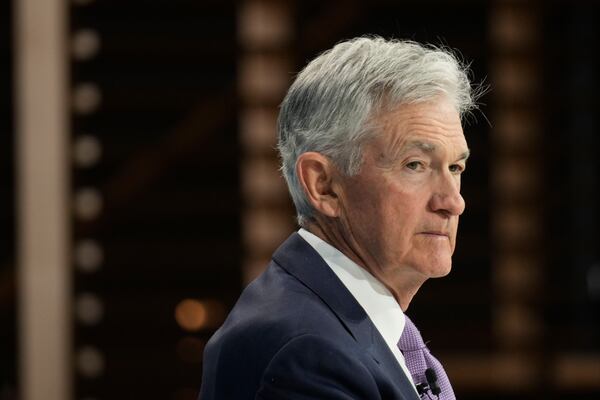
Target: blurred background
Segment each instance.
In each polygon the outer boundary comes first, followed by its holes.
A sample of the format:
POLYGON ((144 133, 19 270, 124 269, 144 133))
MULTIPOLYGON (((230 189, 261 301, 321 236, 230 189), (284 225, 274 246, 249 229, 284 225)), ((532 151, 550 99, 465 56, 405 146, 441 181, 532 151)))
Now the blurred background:
POLYGON ((132 0, 3 0, 0 9, 0 400, 195 399, 201 380, 203 346, 223 320, 244 286, 263 270, 273 250, 295 229, 294 211, 279 173, 274 149, 277 108, 296 72, 309 60, 342 39, 369 34, 443 44, 459 50, 472 67, 474 81, 491 85, 480 112, 464 124, 472 155, 462 188, 468 209, 462 218, 452 275, 425 284, 408 311, 448 371, 460 399, 600 399, 600 184, 598 93, 600 4, 592 1, 422 0, 418 1, 132 0))

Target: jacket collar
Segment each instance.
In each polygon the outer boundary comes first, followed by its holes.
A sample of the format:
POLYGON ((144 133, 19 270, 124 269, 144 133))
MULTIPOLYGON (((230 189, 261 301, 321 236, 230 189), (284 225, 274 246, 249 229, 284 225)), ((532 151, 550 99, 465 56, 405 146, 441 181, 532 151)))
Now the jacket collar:
POLYGON ((284 269, 299 280, 319 297, 334 313, 346 329, 359 345, 371 354, 377 363, 381 364, 383 369, 398 379, 403 380, 405 384, 399 385, 407 398, 417 398, 411 384, 408 380, 389 348, 365 312, 352 295, 316 251, 297 233, 293 233, 274 253, 273 260, 284 269))

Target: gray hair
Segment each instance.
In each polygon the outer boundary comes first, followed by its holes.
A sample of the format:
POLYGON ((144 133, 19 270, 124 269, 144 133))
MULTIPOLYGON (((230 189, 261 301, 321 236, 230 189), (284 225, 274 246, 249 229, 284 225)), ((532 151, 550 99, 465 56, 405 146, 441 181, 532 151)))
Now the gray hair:
POLYGON ((310 62, 298 75, 282 103, 278 120, 278 147, 282 164, 281 168, 296 208, 299 226, 303 226, 314 217, 314 210, 307 198, 296 174, 296 163, 299 156, 306 152, 318 152, 329 158, 344 174, 351 176, 359 172, 362 159, 362 147, 374 130, 369 127, 369 120, 387 108, 406 103, 424 102, 443 94, 453 102, 461 117, 477 107, 477 90, 470 86, 468 67, 448 49, 401 40, 386 40, 380 37, 362 37, 339 43, 310 62))

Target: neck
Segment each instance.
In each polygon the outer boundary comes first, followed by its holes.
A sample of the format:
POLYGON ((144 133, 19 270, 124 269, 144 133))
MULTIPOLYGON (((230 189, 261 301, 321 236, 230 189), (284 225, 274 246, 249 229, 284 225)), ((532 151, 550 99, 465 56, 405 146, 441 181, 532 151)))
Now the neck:
POLYGON ((368 252, 363 250, 359 243, 356 242, 351 235, 346 234, 333 223, 319 219, 311 222, 303 228, 320 238, 337 249, 362 268, 366 270, 384 285, 391 292, 403 311, 407 310, 413 297, 427 278, 407 266, 392 266, 380 265, 368 252))

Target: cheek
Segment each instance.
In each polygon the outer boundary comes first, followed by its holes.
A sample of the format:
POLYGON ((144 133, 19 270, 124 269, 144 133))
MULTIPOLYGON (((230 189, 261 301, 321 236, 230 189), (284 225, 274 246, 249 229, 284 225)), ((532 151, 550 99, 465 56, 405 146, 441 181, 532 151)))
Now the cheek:
POLYGON ((381 203, 381 199, 377 196, 377 192, 372 190, 372 188, 368 189, 364 186, 357 185, 352 188, 358 189, 346 192, 346 196, 343 200, 346 219, 348 225, 348 229, 356 236, 358 240, 369 242, 376 241, 380 230, 381 221, 385 220, 385 213, 381 203))
POLYGON ((417 210, 411 207, 411 203, 407 203, 403 197, 397 198, 391 196, 382 207, 383 212, 381 217, 382 231, 385 240, 392 243, 400 253, 406 251, 406 247, 409 247, 417 228, 420 214, 417 210))
POLYGON ((414 230, 419 221, 426 209, 426 197, 417 192, 410 192, 396 188, 388 190, 388 196, 384 199, 383 204, 386 213, 386 217, 393 221, 396 225, 404 230, 414 230))
POLYGON ((458 217, 456 217, 452 224, 453 234, 451 238, 451 249, 453 253, 456 245, 458 230, 459 221, 458 217))
POLYGON ((381 177, 378 179, 369 180, 362 182, 356 182, 347 193, 346 204, 347 210, 353 221, 354 229, 362 232, 362 236, 366 235, 366 239, 372 242, 379 242, 377 247, 384 246, 389 252, 397 248, 399 252, 404 252, 410 244, 411 237, 417 229, 419 220, 422 216, 426 206, 417 190, 406 190, 409 185, 405 181, 401 184, 381 177))
POLYGON ((374 222, 379 218, 383 217, 386 212, 386 205, 389 199, 390 191, 388 187, 379 179, 368 176, 361 179, 357 179, 346 186, 345 197, 345 201, 348 211, 360 216, 365 223, 374 222))

